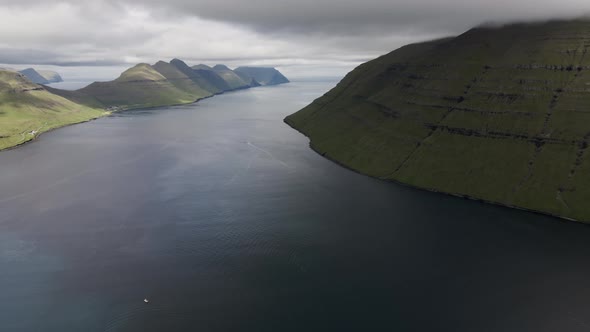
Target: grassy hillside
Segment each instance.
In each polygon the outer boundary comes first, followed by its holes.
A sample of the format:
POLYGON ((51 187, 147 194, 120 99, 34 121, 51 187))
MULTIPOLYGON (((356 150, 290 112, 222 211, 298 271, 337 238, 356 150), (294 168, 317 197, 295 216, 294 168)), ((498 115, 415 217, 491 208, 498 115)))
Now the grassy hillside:
POLYGON ((191 78, 181 71, 175 66, 169 63, 160 61, 154 65, 153 64, 153 68, 161 74, 171 83, 177 88, 185 92, 195 96, 194 100, 212 95, 214 92, 208 90, 200 85, 191 78))
POLYGON ((180 88, 177 81, 171 82, 164 76, 151 66, 147 64, 140 64, 122 73, 120 77, 113 81, 107 82, 97 82, 77 91, 81 94, 92 97, 107 107, 115 106, 125 109, 160 106, 180 104, 193 102, 199 98, 209 95, 204 93, 197 95, 180 88))
POLYGON ((310 137, 312 147, 320 153, 362 173, 419 187, 543 212, 584 221, 590 221, 590 207, 585 198, 590 197, 590 154, 588 150, 590 135, 590 65, 589 47, 590 21, 577 20, 532 24, 519 24, 496 28, 477 28, 455 38, 407 46, 360 66, 350 73, 332 90, 302 110, 286 118, 286 122, 310 137))
POLYGON ((181 60, 177 59, 173 59, 170 64, 176 67, 180 71, 184 73, 185 75, 191 79, 198 85, 211 94, 216 94, 225 91, 217 86, 218 81, 214 82, 210 81, 211 75, 206 76, 202 75, 200 70, 194 70, 181 60))
POLYGON ((16 72, 0 70, 0 150, 20 144, 33 139, 41 133, 62 126, 85 121, 105 115, 105 111, 80 105, 64 98, 51 93, 39 85, 32 83, 23 75, 16 72))
POLYGON ((233 71, 224 65, 217 65, 212 68, 216 73, 224 79, 229 86, 231 90, 243 89, 250 87, 249 81, 245 81, 238 75, 233 71))

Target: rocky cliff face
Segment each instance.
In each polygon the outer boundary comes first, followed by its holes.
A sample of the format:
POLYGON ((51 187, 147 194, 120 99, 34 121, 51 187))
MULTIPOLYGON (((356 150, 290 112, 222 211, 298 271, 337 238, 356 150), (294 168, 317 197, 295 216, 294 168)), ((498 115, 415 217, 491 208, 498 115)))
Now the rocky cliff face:
POLYGON ((518 24, 495 28, 475 28, 458 37, 407 46, 360 66, 348 75, 332 90, 302 110, 286 118, 286 122, 310 137, 312 147, 320 153, 353 169, 369 175, 414 186, 590 222, 590 206, 587 202, 590 192, 590 155, 588 148, 590 135, 590 20, 577 20, 532 24, 518 24))

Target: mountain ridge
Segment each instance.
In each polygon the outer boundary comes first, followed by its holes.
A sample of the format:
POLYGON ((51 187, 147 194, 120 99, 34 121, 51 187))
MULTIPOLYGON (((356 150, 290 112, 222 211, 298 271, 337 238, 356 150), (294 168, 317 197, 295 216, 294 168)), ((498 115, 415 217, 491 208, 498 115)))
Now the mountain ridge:
POLYGON ((51 91, 66 98, 72 98, 78 102, 87 102, 94 106, 98 103, 107 108, 114 108, 120 110, 139 108, 176 105, 191 103, 218 94, 234 90, 260 86, 255 80, 246 82, 233 71, 224 65, 217 65, 213 68, 205 65, 197 65, 191 68, 182 60, 175 58, 169 62, 159 61, 153 65, 142 63, 126 70, 117 79, 107 82, 95 82, 81 89, 72 92, 53 88, 51 91))

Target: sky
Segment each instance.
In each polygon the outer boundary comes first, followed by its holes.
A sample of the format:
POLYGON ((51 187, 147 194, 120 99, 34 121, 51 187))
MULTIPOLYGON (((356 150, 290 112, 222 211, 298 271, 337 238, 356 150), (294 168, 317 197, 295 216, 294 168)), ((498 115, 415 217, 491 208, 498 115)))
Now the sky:
POLYGON ((201 63, 213 65, 221 62, 231 67, 242 65, 274 66, 290 77, 327 76, 341 76, 359 64, 409 43, 460 34, 472 27, 485 23, 503 24, 509 22, 578 17, 590 14, 590 1, 586 0, 368 0, 166 0, 0 0, 0 65, 20 69, 31 65, 47 68, 55 68, 71 77, 81 77, 80 72, 94 72, 96 77, 110 78, 125 68, 140 62, 154 63, 159 60, 182 59, 191 65, 201 63))

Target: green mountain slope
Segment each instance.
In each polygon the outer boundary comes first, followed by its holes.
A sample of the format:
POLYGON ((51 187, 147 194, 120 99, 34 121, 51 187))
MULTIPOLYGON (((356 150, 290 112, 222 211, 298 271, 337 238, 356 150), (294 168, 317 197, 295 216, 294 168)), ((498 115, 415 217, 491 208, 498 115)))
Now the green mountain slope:
MULTIPOLYGON (((209 93, 203 92, 197 95, 178 87, 178 81, 171 82, 154 68, 148 64, 139 64, 122 73, 120 77, 113 81, 107 82, 95 82, 84 88, 77 91, 81 94, 92 97, 107 107, 117 107, 125 109, 162 106, 189 103, 193 102, 200 98, 210 95, 209 93)), ((62 95, 68 96, 67 91, 62 95)))
POLYGON ((312 147, 321 154, 362 173, 419 187, 547 213, 583 221, 590 221, 590 206, 585 199, 590 196, 590 154, 588 150, 590 135, 590 54, 590 20, 577 20, 532 24, 519 24, 496 28, 476 28, 454 38, 407 46, 360 66, 350 73, 332 90, 302 110, 286 118, 287 123, 310 137, 312 147))
POLYGON ((225 66, 213 68, 203 65, 195 66, 195 70, 179 59, 174 59, 168 63, 160 61, 153 65, 145 64, 139 64, 122 73, 120 77, 112 81, 106 82, 95 82, 84 88, 74 91, 68 91, 49 88, 51 92, 78 103, 93 107, 113 108, 119 110, 149 107, 166 106, 190 103, 216 94, 241 88, 247 88, 251 86, 241 80, 238 75, 225 66))
POLYGON ((277 70, 275 68, 255 67, 239 67, 234 70, 238 74, 244 75, 253 79, 257 82, 262 85, 275 85, 280 84, 289 83, 289 80, 277 70))
POLYGON ((41 86, 31 82, 23 75, 17 72, 0 70, 0 149, 11 147, 33 139, 41 133, 59 127, 70 124, 87 121, 107 114, 104 110, 87 107, 73 102, 48 91, 41 86))
POLYGON ((218 64, 212 68, 220 77, 222 77, 232 90, 243 89, 250 87, 249 81, 244 80, 236 73, 227 67, 228 66, 218 64))
POLYGON ((211 82, 208 74, 208 77, 202 75, 200 71, 191 69, 187 64, 182 61, 178 59, 173 59, 170 63, 190 78, 196 83, 207 91, 208 91, 212 94, 217 94, 225 91, 221 89, 215 84, 219 82, 211 82))
POLYGON ((175 66, 169 63, 160 61, 151 67, 161 74, 171 83, 177 88, 183 91, 192 95, 196 95, 194 99, 201 98, 212 95, 213 93, 200 85, 191 78, 181 71, 175 66))

